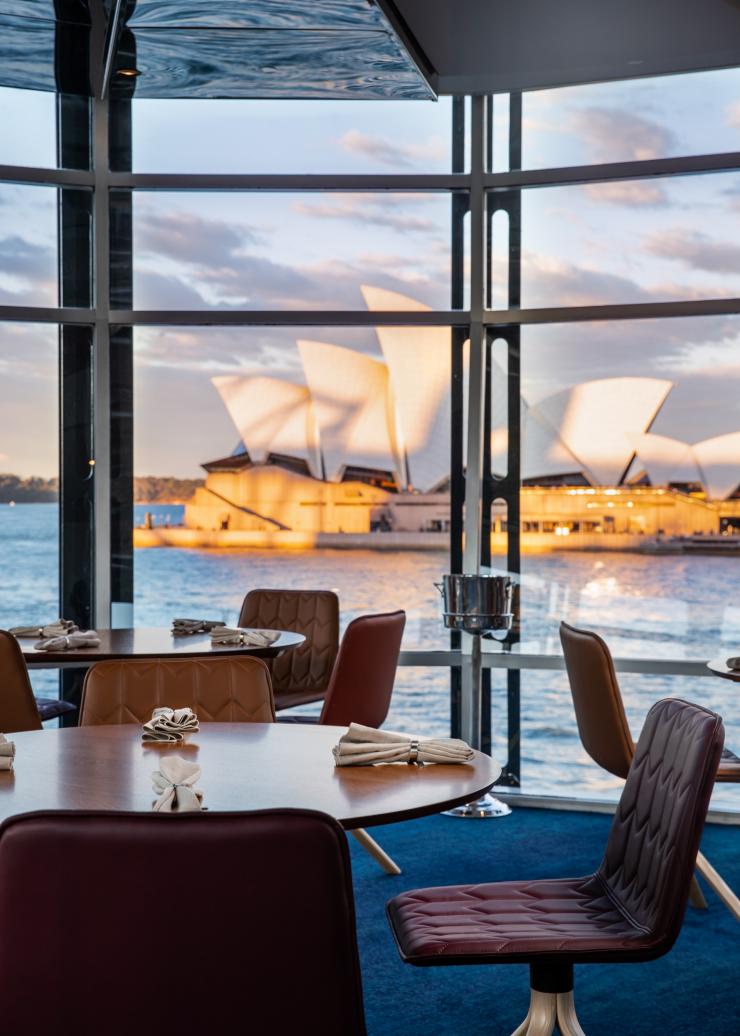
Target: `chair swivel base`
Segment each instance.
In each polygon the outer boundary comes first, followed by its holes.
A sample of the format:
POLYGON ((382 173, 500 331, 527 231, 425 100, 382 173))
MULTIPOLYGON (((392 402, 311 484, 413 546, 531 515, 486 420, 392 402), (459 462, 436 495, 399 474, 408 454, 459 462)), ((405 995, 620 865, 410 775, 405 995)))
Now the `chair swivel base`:
POLYGON ((557 1026, 561 1036, 586 1036, 580 1025, 576 1014, 572 990, 565 992, 541 992, 532 988, 529 1011, 524 1021, 511 1036, 551 1036, 557 1026))
POLYGON ((509 815, 512 811, 509 806, 489 794, 485 794, 478 799, 446 811, 444 815, 456 817, 475 818, 497 818, 509 815))

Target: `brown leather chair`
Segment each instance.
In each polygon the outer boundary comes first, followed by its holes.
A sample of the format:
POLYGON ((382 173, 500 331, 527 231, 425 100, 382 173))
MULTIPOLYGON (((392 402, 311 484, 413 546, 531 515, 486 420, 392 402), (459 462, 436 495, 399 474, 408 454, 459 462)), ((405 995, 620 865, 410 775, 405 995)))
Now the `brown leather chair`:
POLYGON ((225 656, 208 658, 156 659, 100 662, 88 669, 83 686, 80 725, 93 725, 129 723, 144 723, 150 719, 154 708, 165 705, 174 708, 191 707, 203 722, 273 722, 275 717, 268 669, 263 661, 253 656, 225 656))
MULTIPOLYGON (((616 776, 626 778, 635 750, 611 653, 603 639, 592 631, 578 629, 562 621, 560 635, 581 740, 586 751, 597 764, 616 776)), ((740 900, 700 852, 697 858, 697 869, 738 920, 740 920, 740 900)), ((730 752, 724 751, 715 777, 715 781, 740 782, 740 760, 730 752)), ((693 882, 691 899, 694 906, 707 907, 698 883, 693 882)))
POLYGON ((40 729, 42 724, 31 686, 26 665, 19 645, 15 637, 6 631, 0 629, 0 679, 2 683, 2 690, 0 694, 0 731, 7 734, 20 731, 40 729))
POLYGON ((331 591, 264 589, 254 589, 247 594, 242 605, 238 624, 242 627, 271 628, 287 630, 305 635, 306 641, 299 647, 285 652, 276 658, 268 660, 276 709, 282 710, 293 706, 322 700, 325 696, 338 650, 339 636, 339 603, 337 595, 331 591))
POLYGON ((528 1016, 513 1036, 550 1036, 557 1021, 562 1036, 583 1036, 573 1002, 573 964, 636 962, 655 959, 670 950, 680 930, 701 835, 724 739, 723 721, 706 709, 674 699, 659 701, 648 714, 613 821, 604 857, 596 873, 584 877, 421 889, 405 893, 388 902, 388 915, 401 955, 406 962, 422 966, 497 963, 529 963, 531 998, 528 1016))
POLYGON ((325 814, 299 810, 274 810, 250 813, 154 814, 48 812, 14 816, 0 827, 0 989, 4 1026, 18 1036, 103 1036, 160 1036, 168 1031, 187 1036, 246 1032, 284 1034, 314 1031, 329 1036, 366 1036, 349 856, 342 827, 325 814), (44 994, 39 996, 39 946, 44 948, 44 994))
MULTIPOLYGON (((404 610, 394 612, 361 616, 351 621, 345 631, 331 676, 319 722, 326 725, 347 726, 352 722, 377 728, 385 721, 390 705, 406 617, 404 610)), ((402 873, 397 864, 364 829, 358 828, 351 832, 356 839, 374 858, 387 873, 394 875, 402 873)))
POLYGON ((352 721, 378 729, 386 719, 390 705, 406 618, 405 610, 390 613, 363 615, 350 622, 343 636, 328 686, 319 722, 327 725, 348 726, 352 721))

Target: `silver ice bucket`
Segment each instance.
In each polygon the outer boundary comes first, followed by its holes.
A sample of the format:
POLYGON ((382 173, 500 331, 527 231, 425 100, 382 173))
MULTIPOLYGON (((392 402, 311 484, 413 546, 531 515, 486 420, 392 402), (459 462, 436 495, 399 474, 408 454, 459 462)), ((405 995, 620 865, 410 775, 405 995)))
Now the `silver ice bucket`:
POLYGON ((444 574, 442 583, 434 583, 444 599, 444 618, 446 627, 471 633, 495 631, 508 631, 512 625, 512 602, 513 582, 509 577, 503 576, 464 574, 444 574))

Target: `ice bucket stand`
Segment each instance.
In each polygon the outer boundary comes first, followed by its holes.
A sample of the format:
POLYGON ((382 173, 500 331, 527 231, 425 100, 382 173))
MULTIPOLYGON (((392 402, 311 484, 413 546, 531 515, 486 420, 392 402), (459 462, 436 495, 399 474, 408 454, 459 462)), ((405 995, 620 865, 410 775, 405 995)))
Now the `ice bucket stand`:
MULTIPOLYGON (((512 581, 508 577, 485 575, 452 574, 443 576, 442 584, 435 584, 444 598, 444 621, 447 628, 458 630, 472 637, 468 666, 468 681, 463 672, 464 723, 463 735, 472 748, 480 751, 482 738, 482 636, 495 638, 495 633, 507 633, 512 624, 511 602, 512 598, 512 581)), ((507 816, 512 812, 509 806, 488 793, 474 801, 447 811, 446 815, 458 817, 491 818, 507 816)))

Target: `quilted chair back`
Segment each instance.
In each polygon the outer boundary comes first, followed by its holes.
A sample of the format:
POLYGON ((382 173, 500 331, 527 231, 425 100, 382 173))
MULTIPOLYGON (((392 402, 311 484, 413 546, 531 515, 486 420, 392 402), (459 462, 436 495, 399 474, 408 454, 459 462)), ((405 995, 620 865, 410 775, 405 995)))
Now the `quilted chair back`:
POLYGON ((0 827, 0 992, 4 1028, 13 1033, 88 1036, 145 1036, 249 1033, 320 1033, 324 1036, 366 1036, 356 937, 354 903, 346 836, 338 823, 324 814, 300 810, 274 810, 249 813, 35 813, 12 817, 0 827), (44 991, 39 995, 39 947, 44 946, 44 991))
POLYGON ((627 776, 634 752, 634 744, 625 712, 623 702, 610 651, 601 637, 591 631, 581 630, 562 622, 560 626, 560 636, 581 740, 584 747, 594 761, 609 772, 623 779, 627 776))
POLYGON ((247 656, 223 656, 210 658, 198 658, 107 661, 96 664, 87 671, 83 687, 80 725, 143 723, 150 719, 154 708, 164 706, 175 708, 191 707, 203 722, 272 722, 275 718, 268 668, 260 659, 247 656))
POLYGON ((666 953, 678 935, 686 906, 701 835, 724 740, 724 730, 721 717, 698 706, 675 699, 665 699, 654 705, 647 716, 613 821, 604 858, 598 874, 611 900, 638 926, 655 938, 654 948, 666 953))
POLYGON ((391 613, 361 616, 351 621, 344 633, 320 719, 321 724, 346 726, 353 722, 372 727, 380 727, 386 718, 390 704, 406 617, 405 612, 401 610, 391 613))
POLYGON ((295 703, 321 700, 326 693, 337 653, 339 640, 339 603, 337 595, 331 591, 323 591, 254 589, 245 596, 239 619, 239 625, 245 627, 270 628, 286 630, 302 634, 307 639, 301 646, 287 651, 268 662, 272 680, 274 694, 279 707, 295 703), (290 700, 295 695, 295 702, 290 700))
POLYGON ((41 722, 30 683, 27 669, 20 646, 14 636, 6 631, 0 629, 0 731, 7 733, 40 729, 41 722))

